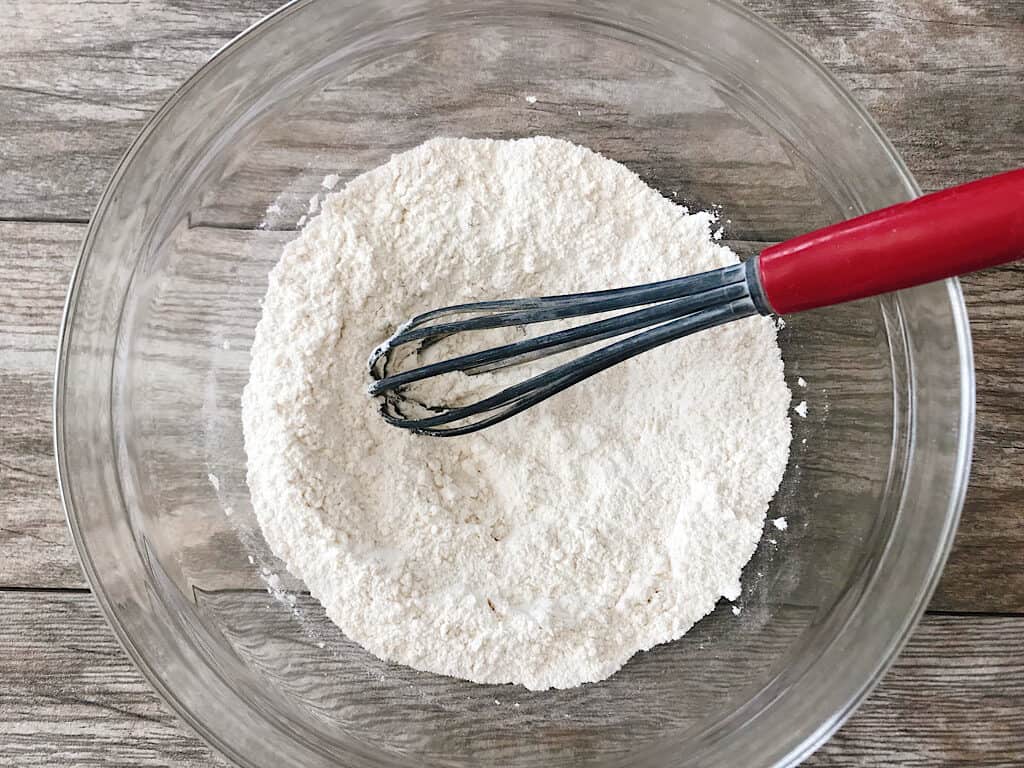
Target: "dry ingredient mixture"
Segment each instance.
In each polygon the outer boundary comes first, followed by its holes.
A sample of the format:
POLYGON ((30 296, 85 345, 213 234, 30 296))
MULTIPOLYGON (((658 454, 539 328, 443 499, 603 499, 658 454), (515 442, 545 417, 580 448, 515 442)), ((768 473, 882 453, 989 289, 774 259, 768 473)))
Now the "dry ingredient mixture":
POLYGON ((531 689, 571 687, 610 676, 638 651, 678 638, 724 598, 739 597, 741 569, 753 553, 789 457, 789 395, 772 320, 755 317, 678 341, 617 366, 498 426, 457 439, 419 437, 384 424, 366 390, 368 353, 416 311, 459 301, 592 290, 658 280, 735 263, 736 255, 713 239, 714 215, 688 212, 646 185, 626 167, 584 148, 549 137, 511 141, 434 139, 328 194, 320 212, 285 250, 271 277, 252 352, 251 378, 243 396, 243 420, 253 507, 269 545, 304 582, 344 633, 380 658, 481 683, 521 683, 531 689))

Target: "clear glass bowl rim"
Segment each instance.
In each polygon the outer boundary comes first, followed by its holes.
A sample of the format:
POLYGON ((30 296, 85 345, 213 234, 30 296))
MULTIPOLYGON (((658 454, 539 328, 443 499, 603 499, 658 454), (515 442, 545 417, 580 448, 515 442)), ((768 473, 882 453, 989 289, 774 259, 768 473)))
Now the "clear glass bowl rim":
MULTIPOLYGON (((257 21, 219 49, 169 97, 149 120, 120 159, 95 208, 72 275, 59 331, 53 400, 54 442, 59 494, 82 567, 105 619, 122 647, 147 680, 178 715, 203 740, 241 766, 252 763, 197 717, 166 685, 153 664, 133 642, 103 586, 103 580, 90 553, 72 498, 63 432, 66 373, 70 335, 80 286, 87 267, 98 227, 125 173, 142 145, 189 90, 201 83, 210 71, 280 19, 318 0, 291 0, 257 21)), ((876 663, 874 672, 847 696, 844 705, 808 734, 794 735, 777 765, 794 765, 805 759, 837 730, 876 687, 908 641, 936 587, 952 546, 967 487, 973 444, 975 409, 975 377, 969 323, 959 282, 954 279, 944 281, 956 335, 960 387, 957 449, 952 469, 953 487, 941 524, 940 546, 933 552, 913 608, 876 663)), ((922 193, 900 156, 869 113, 826 68, 772 24, 739 4, 738 0, 709 0, 710 3, 758 28, 796 56, 862 120, 899 175, 908 200, 922 193)))

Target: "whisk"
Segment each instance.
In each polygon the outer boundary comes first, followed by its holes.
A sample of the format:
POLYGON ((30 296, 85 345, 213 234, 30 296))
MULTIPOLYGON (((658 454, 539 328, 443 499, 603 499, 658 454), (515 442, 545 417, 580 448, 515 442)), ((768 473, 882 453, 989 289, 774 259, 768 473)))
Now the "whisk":
POLYGON ((380 398, 380 413, 388 423, 426 435, 453 436, 473 432, 498 423, 611 366, 679 338, 752 315, 784 315, 902 289, 1024 258, 1024 168, 958 186, 845 221, 770 247, 744 263, 656 283, 578 294, 475 302, 431 310, 410 319, 370 355, 371 395, 380 398), (425 402, 410 391, 428 380, 457 372, 472 375, 534 361, 606 340, 611 343, 529 376, 492 394, 469 400, 425 402), (443 339, 451 350, 483 331, 619 312, 623 312, 544 334, 403 369, 403 365, 443 339))

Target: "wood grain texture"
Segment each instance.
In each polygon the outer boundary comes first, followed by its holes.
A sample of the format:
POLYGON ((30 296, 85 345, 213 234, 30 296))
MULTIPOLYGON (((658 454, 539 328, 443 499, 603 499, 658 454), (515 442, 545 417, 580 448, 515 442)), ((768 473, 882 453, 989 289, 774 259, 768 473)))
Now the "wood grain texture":
POLYGON ((885 680, 845 726, 808 761, 809 766, 900 766, 904 768, 942 766, 1021 766, 1024 762, 1024 651, 1022 618, 932 616, 927 615, 885 680))
POLYGON ((926 192, 1023 165, 1024 157, 1024 4, 1016 0, 745 0, 743 4, 773 22, 831 70, 877 120, 926 192))
POLYGON ((0 223, 0 419, 0 552, 0 586, 84 587, 84 583, 58 498, 52 446, 52 382, 55 353, 64 297, 84 229, 82 225, 14 223, 0 223))
MULTIPOLYGON (((273 0, 202 0, 66 3, 59 0, 10 0, 5 11, 5 33, 0 40, 0 92, 5 118, 0 118, 0 145, 4 150, 0 203, 0 219, 87 219, 114 165, 151 112, 221 45, 278 4, 273 0)), ((748 5, 779 25, 832 70, 876 116, 926 190, 936 188, 1024 163, 1020 138, 1024 128, 1024 4, 991 0, 911 0, 836 2, 817 0, 751 0, 748 5)))
MULTIPOLYGON (((182 728, 117 645, 90 595, 21 591, 0 593, 0 647, 6 649, 0 660, 0 766, 18 768, 59 765, 69 768, 92 766, 224 766, 228 764, 182 728)), ((1024 758, 1024 733, 1019 726, 1024 699, 1024 646, 1018 641, 1024 630, 1024 618, 928 616, 899 660, 868 702, 807 765, 843 768, 858 766, 1015 766, 1024 758)), ((479 718, 506 721, 510 715, 499 707, 479 709, 479 718)))
POLYGON ((7 0, 4 5, 4 33, 0 38, 0 142, 4 160, 0 175, 0 219, 87 219, 115 165, 152 112, 222 45, 279 4, 276 0, 133 0, 66 3, 62 0, 7 0))
POLYGON ((0 627, 0 767, 19 768, 50 766, 228 766, 227 762, 186 731, 176 716, 163 704, 117 643, 90 593, 0 592, 0 607, 8 612, 0 627))
POLYGON ((961 280, 971 324, 976 374, 976 432, 970 482, 954 548, 931 604, 936 609, 1017 612, 1024 612, 1024 264, 1019 263, 967 276, 961 280))

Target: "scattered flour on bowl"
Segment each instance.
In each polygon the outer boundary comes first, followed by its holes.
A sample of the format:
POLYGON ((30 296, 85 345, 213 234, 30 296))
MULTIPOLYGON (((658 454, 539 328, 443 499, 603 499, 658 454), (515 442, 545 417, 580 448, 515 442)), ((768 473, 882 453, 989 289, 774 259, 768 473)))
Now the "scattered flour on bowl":
POLYGON ((627 168, 584 148, 548 137, 512 141, 436 139, 396 157, 325 197, 321 211, 286 248, 271 276, 252 351, 251 378, 243 397, 243 420, 253 507, 270 546, 302 580, 346 635, 378 656, 423 670, 489 683, 515 682, 532 689, 570 687, 612 675, 636 652, 679 637, 724 598, 740 596, 740 573, 759 541, 769 502, 785 472, 790 440, 789 393, 771 319, 751 318, 665 346, 613 368, 496 427, 461 438, 418 437, 384 424, 366 393, 368 353, 414 312, 463 300, 592 290, 658 280, 735 263, 736 255, 712 239, 713 214, 687 212, 647 186, 627 168))

